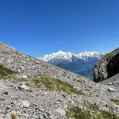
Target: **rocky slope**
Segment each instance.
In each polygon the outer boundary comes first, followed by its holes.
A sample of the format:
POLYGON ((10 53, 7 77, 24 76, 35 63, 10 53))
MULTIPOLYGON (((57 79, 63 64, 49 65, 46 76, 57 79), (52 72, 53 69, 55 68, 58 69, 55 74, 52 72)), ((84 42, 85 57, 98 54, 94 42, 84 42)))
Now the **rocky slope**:
POLYGON ((117 73, 117 74, 111 77, 106 80, 99 82, 102 84, 111 85, 117 87, 119 86, 119 73, 117 73))
POLYGON ((83 77, 70 72, 47 63, 40 60, 24 54, 20 53, 16 49, 9 46, 0 42, 0 81, 0 119, 69 119, 67 118, 78 119, 119 119, 119 104, 118 100, 119 94, 119 88, 111 85, 96 84, 96 83, 83 77))
POLYGON ((92 79, 93 79, 93 70, 96 63, 103 57, 104 57, 105 53, 93 52, 95 51, 91 52, 83 52, 78 54, 74 54, 70 52, 66 52, 60 51, 59 52, 50 54, 49 55, 45 55, 43 58, 39 58, 42 60, 49 63, 54 65, 57 66, 61 66, 65 69, 67 70, 75 73, 86 77, 92 79))
POLYGON ((119 73, 119 48, 110 53, 104 56, 106 57, 102 58, 102 60, 98 62, 95 66, 94 71, 94 81, 97 82, 107 79, 113 76, 118 73, 119 73))

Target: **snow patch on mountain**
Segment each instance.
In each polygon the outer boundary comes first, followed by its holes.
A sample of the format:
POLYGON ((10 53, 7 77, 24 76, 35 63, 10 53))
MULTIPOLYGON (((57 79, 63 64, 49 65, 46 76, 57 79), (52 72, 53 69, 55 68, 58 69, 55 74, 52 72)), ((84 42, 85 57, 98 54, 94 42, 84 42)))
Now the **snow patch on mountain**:
POLYGON ((73 53, 60 51, 59 52, 50 54, 48 55, 47 53, 43 58, 39 58, 43 60, 43 61, 47 61, 45 62, 51 61, 55 59, 56 61, 56 59, 60 59, 69 61, 73 61, 72 60, 73 53))
POLYGON ((86 60, 89 58, 96 58, 100 60, 102 57, 103 55, 104 57, 105 53, 102 53, 94 51, 90 52, 87 51, 80 53, 77 55, 79 59, 80 58, 86 60))
POLYGON ((63 60, 65 60, 71 62, 72 61, 72 57, 74 57, 84 60, 88 60, 88 58, 96 58, 100 60, 102 57, 103 55, 104 57, 105 53, 96 52, 94 51, 90 52, 86 51, 78 54, 74 54, 70 52, 59 51, 59 52, 54 53, 50 54, 46 54, 43 58, 39 58, 44 61, 49 62, 53 60, 60 60, 58 59, 63 60))

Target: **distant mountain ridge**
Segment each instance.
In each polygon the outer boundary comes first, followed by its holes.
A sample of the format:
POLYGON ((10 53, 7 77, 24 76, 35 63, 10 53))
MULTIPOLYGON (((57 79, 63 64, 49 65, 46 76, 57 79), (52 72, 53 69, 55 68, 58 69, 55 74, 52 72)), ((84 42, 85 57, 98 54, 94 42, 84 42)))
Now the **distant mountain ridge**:
POLYGON ((81 75, 91 79, 93 78, 93 69, 95 65, 100 59, 104 57, 105 53, 96 52, 94 51, 90 52, 86 51, 78 54, 70 53, 72 52, 68 52, 58 51, 60 52, 53 53, 48 55, 48 54, 41 58, 40 59, 44 61, 54 65, 56 66, 60 66, 60 65, 65 69, 70 71, 81 75))

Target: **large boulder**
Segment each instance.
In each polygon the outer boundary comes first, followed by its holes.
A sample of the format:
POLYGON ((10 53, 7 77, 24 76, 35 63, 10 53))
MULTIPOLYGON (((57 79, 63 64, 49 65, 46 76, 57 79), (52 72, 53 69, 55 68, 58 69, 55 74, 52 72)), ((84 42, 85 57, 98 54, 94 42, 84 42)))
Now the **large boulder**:
POLYGON ((119 48, 110 53, 105 55, 104 58, 103 58, 95 65, 94 72, 94 80, 95 82, 99 82, 107 79, 113 76, 118 73, 119 73, 119 48))

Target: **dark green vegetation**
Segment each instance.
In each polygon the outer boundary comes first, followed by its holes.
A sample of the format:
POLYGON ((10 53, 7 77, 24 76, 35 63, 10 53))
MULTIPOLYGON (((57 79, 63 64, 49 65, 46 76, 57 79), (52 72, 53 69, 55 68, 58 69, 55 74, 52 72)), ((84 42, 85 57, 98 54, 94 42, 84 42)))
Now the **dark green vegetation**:
POLYGON ((84 107, 88 108, 87 109, 87 111, 84 110, 77 106, 69 105, 67 108, 68 111, 66 115, 68 118, 83 119, 119 119, 119 117, 116 116, 116 115, 109 112, 104 111, 99 109, 99 108, 96 104, 92 104, 88 102, 84 102, 84 107))
POLYGON ((88 112, 84 112, 82 109, 77 106, 70 105, 67 107, 68 111, 66 114, 67 117, 69 118, 82 119, 89 119, 89 115, 88 112))
POLYGON ((111 106, 106 104, 105 107, 111 109, 109 110, 114 111, 115 110, 114 107, 111 106))
POLYGON ((0 77, 8 76, 9 75, 17 73, 16 72, 6 67, 5 65, 1 64, 0 65, 0 77))
POLYGON ((111 99, 111 101, 118 105, 119 105, 119 100, 117 99, 111 99))
POLYGON ((86 95, 86 94, 82 92, 82 90, 79 91, 72 86, 67 83, 63 82, 59 80, 43 74, 41 74, 39 79, 36 78, 31 81, 31 82, 35 83, 35 85, 39 88, 46 88, 50 90, 63 91, 71 95, 75 94, 86 95))

